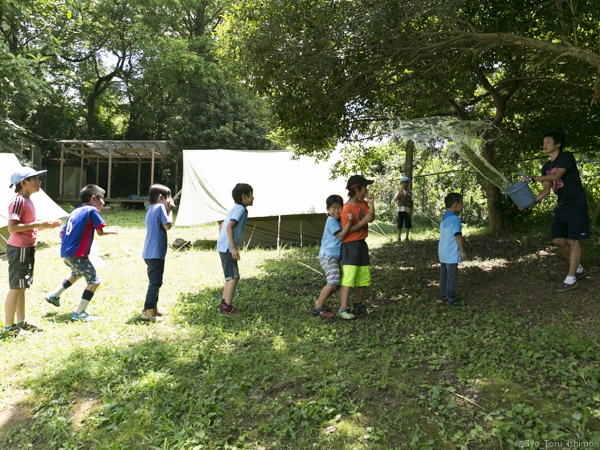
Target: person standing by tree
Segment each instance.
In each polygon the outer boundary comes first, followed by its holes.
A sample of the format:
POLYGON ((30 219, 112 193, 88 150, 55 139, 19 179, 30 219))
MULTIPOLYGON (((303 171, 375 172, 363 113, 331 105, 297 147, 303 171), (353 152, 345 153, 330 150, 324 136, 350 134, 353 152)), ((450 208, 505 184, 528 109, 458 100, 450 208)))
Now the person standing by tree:
POLYGON ((573 154, 565 151, 565 138, 560 132, 549 132, 544 135, 543 142, 543 151, 549 156, 550 160, 544 164, 541 171, 542 175, 529 177, 523 181, 543 182, 543 188, 536 198, 536 203, 547 197, 552 189, 558 197, 558 202, 551 224, 551 236, 561 255, 569 261, 569 271, 565 280, 553 289, 557 292, 569 291, 578 287, 577 280, 584 276, 585 271, 580 263, 581 257, 580 240, 589 238, 590 234, 587 198, 583 189, 579 172, 573 154))
POLYGON ((412 213, 414 204, 413 193, 408 187, 409 179, 405 176, 401 178, 401 188, 396 192, 394 200, 397 202, 397 211, 398 209, 397 224, 398 234, 397 241, 401 242, 401 233, 403 225, 406 227, 406 234, 405 241, 409 241, 409 233, 412 226, 412 213))

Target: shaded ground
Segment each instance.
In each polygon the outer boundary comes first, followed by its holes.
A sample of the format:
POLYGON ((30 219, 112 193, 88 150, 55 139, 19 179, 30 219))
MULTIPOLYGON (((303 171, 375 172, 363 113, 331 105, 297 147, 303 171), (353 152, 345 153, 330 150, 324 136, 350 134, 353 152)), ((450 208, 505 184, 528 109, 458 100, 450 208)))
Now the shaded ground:
MULTIPOLYGON (((521 314, 534 313, 545 316, 571 314, 572 320, 584 320, 600 313, 598 298, 600 279, 592 252, 588 252, 586 260, 585 247, 583 262, 587 275, 578 282, 580 288, 564 293, 557 293, 552 290, 565 279, 569 265, 560 255, 547 236, 498 237, 489 235, 477 235, 466 239, 465 243, 468 260, 461 264, 458 279, 458 294, 467 306, 483 310, 492 305, 521 314)), ((404 296, 422 294, 429 300, 440 300, 439 285, 439 268, 437 254, 437 240, 414 241, 391 243, 371 251, 372 263, 373 289, 367 294, 372 302, 383 303, 400 299, 404 296)), ((595 238, 584 243, 591 251, 597 244, 595 238)))

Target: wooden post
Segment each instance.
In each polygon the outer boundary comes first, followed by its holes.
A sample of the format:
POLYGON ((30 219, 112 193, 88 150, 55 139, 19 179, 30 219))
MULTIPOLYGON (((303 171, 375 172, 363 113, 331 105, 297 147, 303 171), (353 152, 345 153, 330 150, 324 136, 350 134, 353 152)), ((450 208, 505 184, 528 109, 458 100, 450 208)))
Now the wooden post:
POLYGON ((154 183, 154 178, 155 160, 155 156, 154 145, 155 145, 154 143, 151 147, 151 180, 150 184, 153 185, 154 183))
POLYGON ((59 198, 62 199, 63 195, 63 180, 64 162, 63 164, 64 158, 64 143, 61 143, 61 156, 60 160, 59 179, 59 198))
POLYGON ((109 153, 108 170, 107 191, 107 198, 111 199, 111 186, 112 166, 112 153, 113 143, 110 143, 109 148, 109 153))
POLYGON ((84 156, 84 151, 82 148, 80 151, 81 161, 80 165, 79 184, 79 189, 80 191, 83 187, 82 182, 83 184, 83 176, 84 156))
POLYGON ((140 194, 141 174, 141 158, 138 158, 138 169, 137 188, 137 195, 139 198, 140 194))
POLYGON ((96 158, 96 182, 95 184, 99 186, 99 163, 100 157, 96 158))
POLYGON ((175 182, 175 193, 179 192, 178 187, 178 162, 175 163, 176 167, 175 182))

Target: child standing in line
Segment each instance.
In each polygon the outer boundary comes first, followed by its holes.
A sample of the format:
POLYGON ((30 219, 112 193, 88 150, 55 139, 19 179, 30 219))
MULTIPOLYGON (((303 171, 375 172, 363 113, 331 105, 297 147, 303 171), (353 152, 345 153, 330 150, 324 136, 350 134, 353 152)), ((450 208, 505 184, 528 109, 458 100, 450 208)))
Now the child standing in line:
POLYGON ((105 191, 97 185, 89 184, 80 191, 80 198, 82 205, 74 210, 68 217, 65 225, 61 231, 61 256, 64 262, 71 270, 71 275, 52 293, 46 295, 45 300, 57 307, 60 306, 60 295, 81 277, 85 277, 87 286, 83 292, 79 305, 76 310, 71 316, 70 321, 91 321, 99 319, 88 314, 86 310, 100 282, 95 269, 89 258, 89 254, 93 241, 95 231, 101 236, 112 234, 118 235, 118 227, 107 227, 99 213, 105 204, 104 199, 105 191))
POLYGON ((147 271, 149 282, 144 307, 140 316, 142 321, 157 321, 163 314, 158 311, 157 305, 159 294, 159 290, 163 283, 164 266, 167 249, 167 231, 172 227, 172 211, 174 207, 174 202, 169 188, 160 184, 155 184, 149 187, 149 199, 151 204, 148 208, 145 220, 146 230, 146 236, 143 249, 142 256, 147 266, 147 271))
POLYGON ((369 251, 365 240, 368 235, 368 223, 373 222, 375 216, 374 197, 367 193, 367 186, 373 183, 373 180, 366 180, 362 175, 354 175, 349 178, 346 188, 348 192, 349 199, 343 207, 341 215, 342 229, 347 225, 349 214, 358 221, 350 227, 349 234, 343 239, 341 255, 342 269, 342 276, 340 292, 340 307, 336 316, 349 320, 355 319, 355 314, 367 312, 366 308, 362 302, 366 288, 371 284, 369 251), (355 287, 355 301, 351 312, 347 306, 351 287, 355 287))
POLYGON ((232 196, 236 204, 229 212, 220 227, 219 236, 217 242, 217 250, 220 255, 223 270, 225 278, 225 283, 222 300, 219 306, 220 313, 229 316, 234 316, 238 314, 237 309, 231 304, 234 296, 237 283, 240 278, 237 262, 240 260, 240 256, 238 246, 243 234, 248 217, 247 207, 253 205, 254 196, 252 187, 248 184, 238 183, 234 188, 232 192, 232 196))
POLYGON ((8 229, 10 236, 7 242, 6 253, 9 266, 9 290, 5 303, 5 317, 3 335, 11 337, 17 336, 22 332, 31 332, 42 331, 41 329, 25 321, 25 291, 32 285, 38 229, 54 228, 60 226, 61 221, 40 221, 36 220, 35 206, 29 197, 40 190, 40 181, 38 177, 45 174, 47 170, 37 171, 26 166, 11 174, 11 185, 17 194, 12 200, 8 208, 8 229), (15 314, 17 322, 15 324, 15 314))
POLYGON ((326 276, 326 284, 321 291, 319 298, 312 308, 312 315, 324 317, 323 318, 330 319, 335 316, 325 309, 325 303, 328 298, 339 289, 341 276, 340 269, 340 261, 342 241, 347 235, 350 229, 352 222, 352 214, 347 214, 347 224, 343 229, 341 226, 340 214, 343 207, 343 200, 341 196, 337 195, 331 195, 326 200, 326 204, 328 216, 326 222, 321 244, 319 255, 319 260, 326 276))
POLYGON ((440 280, 441 292, 444 299, 450 306, 463 306, 458 298, 456 292, 458 269, 458 263, 467 259, 462 236, 462 232, 461 221, 457 214, 461 212, 463 208, 463 198, 461 194, 455 193, 450 193, 445 198, 445 204, 446 210, 440 224, 440 239, 438 249, 440 264, 440 280))

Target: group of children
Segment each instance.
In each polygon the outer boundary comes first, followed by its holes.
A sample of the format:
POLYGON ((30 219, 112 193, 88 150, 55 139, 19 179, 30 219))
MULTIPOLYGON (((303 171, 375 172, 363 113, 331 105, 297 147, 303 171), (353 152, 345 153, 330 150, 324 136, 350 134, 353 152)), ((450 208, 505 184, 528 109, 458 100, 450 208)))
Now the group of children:
MULTIPOLYGON (((8 229, 10 236, 7 242, 7 258, 9 265, 9 290, 5 304, 5 315, 3 335, 16 336, 23 333, 43 331, 38 327, 25 321, 25 292, 33 282, 33 276, 38 229, 56 228, 62 224, 59 220, 47 221, 36 220, 35 208, 30 196, 40 190, 40 177, 47 172, 24 167, 11 175, 11 184, 16 194, 9 206, 8 229)), ((119 227, 107 227, 100 213, 105 204, 104 199, 105 191, 97 185, 89 184, 80 191, 81 205, 70 214, 60 232, 61 240, 61 258, 70 271, 70 275, 60 283, 56 290, 45 295, 45 301, 59 308, 61 294, 83 276, 87 284, 77 307, 70 317, 71 321, 92 321, 98 318, 88 314, 86 310, 101 282, 89 257, 94 235, 118 235, 119 227)), ((139 319, 146 321, 156 321, 162 314, 157 310, 158 293, 162 284, 167 246, 167 231, 171 226, 174 203, 169 188, 158 183, 149 188, 150 205, 146 215, 146 237, 142 255, 147 265, 149 282, 144 307, 139 319)))
MULTIPOLYGON (((367 311, 363 301, 365 290, 371 283, 369 250, 367 245, 368 225, 375 217, 374 199, 367 187, 374 182, 359 175, 352 175, 347 182, 348 200, 345 204, 340 195, 331 195, 326 199, 327 218, 318 259, 326 275, 326 283, 312 309, 313 315, 329 319, 336 316, 350 321, 367 311), (340 306, 335 316, 325 304, 326 300, 340 289, 340 306), (348 304, 351 288, 355 288, 355 298, 351 308, 348 304)), ((38 221, 30 196, 40 190, 40 177, 47 172, 23 168, 10 176, 16 195, 9 206, 7 257, 9 265, 9 290, 5 305, 4 335, 14 336, 24 332, 42 331, 39 327, 25 322, 25 291, 33 282, 37 230, 61 226, 61 221, 38 221)), ((107 227, 100 214, 104 204, 104 189, 90 183, 80 191, 81 205, 69 215, 61 231, 61 257, 71 274, 59 284, 55 290, 44 297, 47 302, 59 308, 61 294, 83 276, 87 283, 78 306, 70 316, 71 321, 92 321, 98 319, 85 311, 101 281, 89 256, 95 233, 101 236, 120 233, 117 227, 107 227)), ((142 256, 147 266, 148 284, 144 306, 139 318, 143 321, 158 321, 163 314, 157 308, 160 287, 162 286, 167 248, 167 230, 171 229, 174 204, 169 187, 155 183, 149 190, 150 205, 145 218, 146 232, 142 256)), ((232 196, 235 203, 220 226, 217 249, 220 255, 225 281, 222 299, 218 309, 222 315, 234 316, 239 313, 232 303, 240 276, 238 265, 240 254, 238 249, 248 217, 247 207, 252 206, 254 199, 251 185, 240 183, 233 188, 232 196)), ((460 303, 456 296, 456 269, 459 261, 466 258, 460 233, 460 220, 456 215, 462 208, 462 199, 459 194, 450 194, 446 199, 447 211, 441 226, 440 254, 442 291, 447 302, 454 307, 460 303)))

